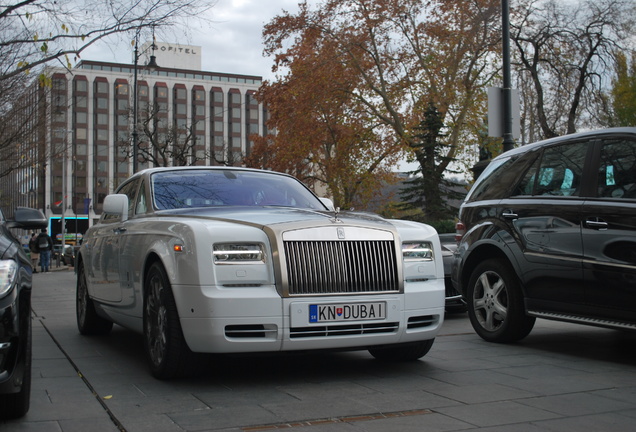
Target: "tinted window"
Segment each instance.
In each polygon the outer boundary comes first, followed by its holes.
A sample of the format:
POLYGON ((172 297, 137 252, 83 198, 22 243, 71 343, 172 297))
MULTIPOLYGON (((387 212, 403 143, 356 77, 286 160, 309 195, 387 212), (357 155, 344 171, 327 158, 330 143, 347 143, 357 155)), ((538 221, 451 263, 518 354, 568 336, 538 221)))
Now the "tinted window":
POLYGON ((624 198, 636 198, 636 142, 624 140, 606 141, 602 146, 600 156, 600 165, 598 177, 598 197, 607 197, 619 199, 624 198))
POLYGON ((519 172, 524 172, 529 164, 538 157, 538 152, 532 151, 523 154, 508 158, 498 158, 492 161, 480 176, 468 195, 466 201, 501 199, 507 197, 512 185, 517 184, 519 172))
POLYGON ((538 195, 561 196, 575 196, 579 194, 584 164, 588 146, 587 142, 573 143, 549 147, 545 149, 541 158, 536 161, 526 173, 512 195, 538 195))

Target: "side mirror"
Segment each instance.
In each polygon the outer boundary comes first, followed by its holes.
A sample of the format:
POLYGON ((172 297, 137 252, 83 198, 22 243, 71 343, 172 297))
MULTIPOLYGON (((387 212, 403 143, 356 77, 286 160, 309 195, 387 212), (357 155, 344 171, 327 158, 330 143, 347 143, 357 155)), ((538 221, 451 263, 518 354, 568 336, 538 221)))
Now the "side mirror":
POLYGON ((48 221, 45 215, 40 210, 26 207, 16 207, 14 214, 14 219, 6 222, 9 228, 18 228, 27 229, 44 228, 48 227, 48 221))
POLYGON ((115 215, 120 216, 122 223, 128 219, 128 199, 127 195, 123 194, 112 194, 106 196, 104 200, 103 207, 103 213, 115 215))

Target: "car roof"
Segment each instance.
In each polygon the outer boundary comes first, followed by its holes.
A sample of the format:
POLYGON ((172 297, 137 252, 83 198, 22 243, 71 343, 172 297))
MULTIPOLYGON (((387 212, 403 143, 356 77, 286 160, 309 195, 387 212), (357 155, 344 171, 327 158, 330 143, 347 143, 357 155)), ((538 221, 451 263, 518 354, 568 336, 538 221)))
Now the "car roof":
POLYGON ((510 150, 498 156, 493 160, 510 157, 549 145, 561 142, 574 141, 594 137, 599 138, 614 135, 636 135, 636 127, 620 127, 616 128, 611 128, 595 130, 565 135, 544 140, 520 146, 510 150))

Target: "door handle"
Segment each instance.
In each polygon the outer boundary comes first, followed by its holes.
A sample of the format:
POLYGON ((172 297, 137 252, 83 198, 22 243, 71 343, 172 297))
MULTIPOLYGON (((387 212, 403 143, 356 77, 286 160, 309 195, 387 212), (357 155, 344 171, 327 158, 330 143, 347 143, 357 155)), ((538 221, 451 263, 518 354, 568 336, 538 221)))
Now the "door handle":
POLYGON ((125 232, 128 230, 124 227, 117 227, 119 228, 114 228, 113 231, 116 234, 120 234, 125 232))
POLYGON ((518 219, 518 214, 515 213, 510 210, 504 210, 502 214, 502 217, 506 219, 518 219))
POLYGON ((585 221, 586 228, 587 227, 592 229, 603 230, 608 229, 609 225, 609 224, 600 218, 590 218, 585 221))

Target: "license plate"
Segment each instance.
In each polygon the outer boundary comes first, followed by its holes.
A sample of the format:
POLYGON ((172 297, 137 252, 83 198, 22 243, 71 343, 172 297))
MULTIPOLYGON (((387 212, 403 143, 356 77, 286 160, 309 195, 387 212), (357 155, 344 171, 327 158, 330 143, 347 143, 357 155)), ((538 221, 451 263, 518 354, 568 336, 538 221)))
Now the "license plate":
POLYGON ((386 302, 369 302, 367 303, 324 304, 313 304, 309 306, 309 322, 314 323, 344 321, 352 321, 386 319, 386 302))

